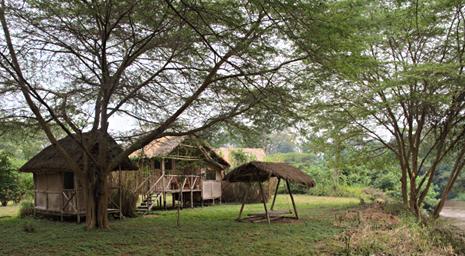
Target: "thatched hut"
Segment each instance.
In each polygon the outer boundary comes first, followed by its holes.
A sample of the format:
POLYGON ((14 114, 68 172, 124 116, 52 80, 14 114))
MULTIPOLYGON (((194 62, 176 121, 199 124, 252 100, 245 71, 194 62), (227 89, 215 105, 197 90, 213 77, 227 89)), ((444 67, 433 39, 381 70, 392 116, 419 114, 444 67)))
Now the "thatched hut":
POLYGON ((167 194, 171 196, 173 207, 176 201, 184 205, 189 204, 190 207, 207 203, 215 204, 215 200, 221 202, 222 195, 221 184, 225 169, 229 168, 229 163, 220 156, 204 141, 194 135, 176 137, 172 136, 163 137, 153 141, 144 148, 133 153, 129 156, 137 159, 140 168, 137 187, 133 190, 143 198, 139 209, 143 211, 148 211, 155 207, 161 207, 166 208, 167 194))
MULTIPOLYGON (((289 183, 292 182, 300 184, 310 188, 315 186, 315 183, 312 178, 300 170, 286 163, 277 163, 253 161, 242 165, 234 169, 225 176, 224 180, 231 182, 244 182, 249 184, 256 183, 259 185, 265 212, 264 214, 255 214, 247 219, 251 221, 260 221, 265 217, 269 224, 272 219, 279 219, 285 217, 283 214, 292 213, 292 212, 273 211, 279 185, 281 180, 285 180, 287 189, 292 202, 294 218, 298 219, 298 213, 289 183), (272 204, 270 210, 272 211, 268 211, 263 188, 262 183, 268 180, 273 177, 278 179, 272 204)), ((239 215, 238 220, 241 220, 241 216, 247 196, 247 190, 245 190, 239 215)))
MULTIPOLYGON (((34 205, 35 213, 47 215, 70 216, 77 216, 78 223, 81 216, 85 216, 86 206, 83 185, 85 181, 79 179, 80 175, 76 174, 69 166, 66 160, 55 145, 50 145, 44 149, 23 165, 19 170, 22 172, 29 172, 33 173, 34 188, 34 205)), ((113 160, 116 156, 122 152, 121 148, 111 136, 98 132, 93 133, 84 133, 81 135, 73 135, 75 138, 68 136, 62 139, 57 142, 82 169, 84 165, 84 153, 75 139, 82 141, 82 144, 87 146, 93 154, 97 155, 98 148, 98 143, 97 136, 103 136, 106 141, 105 143, 108 147, 106 155, 109 161, 113 160)), ((137 168, 127 157, 113 170, 136 170, 137 168)), ((110 209, 109 213, 120 212, 120 209, 110 209)), ((94 164, 90 162, 90 167, 94 164)))

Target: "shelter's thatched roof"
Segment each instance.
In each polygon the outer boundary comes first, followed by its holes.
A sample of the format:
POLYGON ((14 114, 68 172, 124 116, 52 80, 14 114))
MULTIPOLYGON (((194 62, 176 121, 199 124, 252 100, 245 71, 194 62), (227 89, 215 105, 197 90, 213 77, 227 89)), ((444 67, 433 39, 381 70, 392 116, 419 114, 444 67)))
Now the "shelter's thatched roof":
MULTIPOLYGON (((55 145, 50 145, 37 154, 20 168, 20 171, 25 172, 57 172, 72 171, 68 164, 66 159, 64 158, 55 145)), ((98 136, 103 135, 108 147, 107 156, 107 161, 112 161, 116 156, 122 152, 121 148, 117 143, 110 135, 99 132, 95 132, 93 133, 83 133, 82 136, 78 135, 74 135, 76 139, 81 140, 89 149, 91 153, 97 156, 98 150, 98 136)), ((84 153, 79 145, 71 136, 68 136, 58 141, 58 144, 62 146, 67 153, 76 161, 81 168, 83 167, 83 159, 84 153)), ((137 170, 137 167, 126 157, 115 170, 119 169, 124 170, 137 170)), ((92 167, 92 161, 89 161, 90 166, 92 167)))
POLYGON ((194 135, 187 135, 185 136, 166 136, 155 140, 150 143, 143 148, 132 153, 129 157, 138 157, 145 158, 162 157, 167 158, 182 159, 182 156, 177 156, 172 152, 179 146, 191 147, 193 146, 199 150, 205 161, 210 163, 216 166, 221 169, 225 169, 230 167, 230 164, 222 157, 218 154, 204 141, 200 139, 194 135))
POLYGON ((267 180, 271 177, 276 177, 284 179, 293 182, 302 184, 308 187, 314 187, 315 183, 312 178, 305 173, 298 169, 288 164, 284 163, 263 162, 257 161, 253 161, 242 165, 234 169, 225 176, 224 180, 231 182, 255 182, 257 181, 262 182, 267 180))

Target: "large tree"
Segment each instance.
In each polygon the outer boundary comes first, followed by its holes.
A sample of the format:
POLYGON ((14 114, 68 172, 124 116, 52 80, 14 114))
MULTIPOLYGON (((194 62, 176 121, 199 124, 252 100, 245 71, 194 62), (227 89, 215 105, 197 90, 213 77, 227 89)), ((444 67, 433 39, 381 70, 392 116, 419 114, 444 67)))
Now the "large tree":
POLYGON ((312 118, 325 121, 328 129, 336 129, 338 133, 346 133, 361 134, 366 141, 375 140, 381 143, 397 157, 401 174, 402 202, 420 217, 422 204, 431 188, 434 176, 446 159, 452 162, 452 168, 438 205, 434 209, 433 216, 438 217, 449 192, 465 164, 465 148, 463 144, 465 133, 465 91, 464 80, 465 24, 464 7, 460 2, 446 1, 420 1, 346 2, 342 1, 337 6, 341 13, 352 16, 353 26, 346 28, 351 35, 341 43, 342 47, 335 55, 332 74, 322 74, 326 81, 312 88, 311 95, 321 95, 309 103, 312 118))
POLYGON ((302 66, 293 64, 308 56, 304 54, 296 55, 292 46, 280 32, 288 23, 288 11, 297 3, 283 4, 278 1, 145 1, 92 1, 32 0, 22 2, 1 0, 0 19, 3 31, 0 44, 0 85, 8 94, 4 100, 2 116, 16 118, 21 117, 32 118, 68 161, 71 168, 85 181, 86 201, 86 227, 108 228, 107 209, 107 176, 123 158, 157 138, 168 135, 181 136, 206 129, 222 121, 244 115, 247 111, 256 107, 269 111, 268 106, 284 107, 279 102, 295 90, 286 82, 290 75, 298 73, 302 66), (123 135, 131 139, 124 151, 111 162, 106 162, 104 136, 96 136, 99 147, 96 155, 79 140, 81 133, 89 131, 100 131, 104 134, 117 130, 114 119, 135 124, 123 135), (85 164, 96 168, 81 168, 57 142, 57 136, 52 127, 58 127, 66 134, 74 138, 92 164, 85 164), (6 105, 6 99, 15 99, 15 103, 6 105))

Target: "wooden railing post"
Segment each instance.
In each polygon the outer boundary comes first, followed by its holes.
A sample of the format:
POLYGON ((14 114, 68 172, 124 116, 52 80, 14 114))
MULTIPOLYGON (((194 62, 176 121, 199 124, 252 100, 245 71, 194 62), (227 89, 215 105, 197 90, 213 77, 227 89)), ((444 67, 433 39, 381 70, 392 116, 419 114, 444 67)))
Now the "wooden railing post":
POLYGON ((63 223, 63 218, 64 206, 65 208, 64 203, 64 196, 65 198, 64 194, 65 192, 64 190, 61 194, 61 208, 60 215, 60 219, 63 223))

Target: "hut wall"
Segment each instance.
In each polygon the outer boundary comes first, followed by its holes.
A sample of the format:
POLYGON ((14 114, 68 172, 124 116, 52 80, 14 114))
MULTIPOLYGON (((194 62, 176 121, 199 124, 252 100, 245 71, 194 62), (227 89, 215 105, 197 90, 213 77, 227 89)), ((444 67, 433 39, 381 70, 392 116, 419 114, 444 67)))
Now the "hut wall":
POLYGON ((46 175, 42 174, 34 174, 34 180, 36 193, 35 194, 35 207, 39 209, 44 209, 44 211, 47 207, 47 193, 46 195, 47 189, 47 179, 46 175))
POLYGON ((36 208, 51 211, 61 211, 62 202, 63 182, 63 177, 62 173, 45 173, 43 174, 35 174, 36 200, 36 208))
POLYGON ((221 181, 207 180, 206 180, 202 182, 202 198, 205 200, 220 198, 222 193, 221 192, 221 181))

